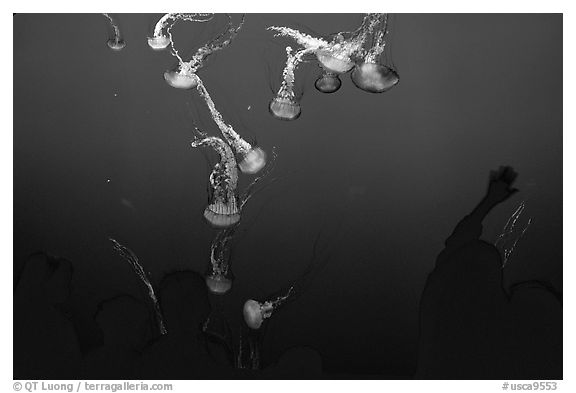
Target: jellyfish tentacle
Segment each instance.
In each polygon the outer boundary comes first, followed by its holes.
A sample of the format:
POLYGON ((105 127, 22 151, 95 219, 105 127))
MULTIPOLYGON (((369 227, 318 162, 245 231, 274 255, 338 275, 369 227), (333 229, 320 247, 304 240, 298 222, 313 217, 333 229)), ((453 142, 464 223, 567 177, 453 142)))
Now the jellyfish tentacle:
POLYGON ((235 158, 230 146, 221 139, 217 137, 210 136, 202 139, 196 139, 191 143, 192 147, 208 146, 214 149, 220 156, 220 162, 216 163, 209 177, 210 193, 210 198, 209 203, 204 212, 204 216, 209 223, 216 227, 225 228, 237 224, 240 220, 240 211, 241 205, 238 200, 237 193, 238 172, 235 158))
POLYGON ((196 88, 201 97, 203 98, 209 110, 214 121, 220 130, 225 139, 241 158, 240 162, 238 163, 240 170, 244 173, 252 174, 256 173, 264 167, 266 163, 266 155, 264 151, 257 146, 253 146, 245 140, 236 132, 231 124, 226 123, 217 108, 209 93, 201 79, 197 78, 196 88))
POLYGON ((199 48, 189 61, 191 70, 195 72, 202 66, 207 57, 214 53, 227 47, 233 40, 242 28, 245 21, 245 14, 242 14, 242 18, 237 27, 233 25, 230 15, 228 15, 229 20, 227 28, 210 42, 199 48))
POLYGON ((157 322, 160 334, 163 335, 167 334, 167 331, 161 309, 152 284, 148 275, 140 263, 138 258, 133 251, 121 244, 113 238, 109 238, 113 245, 114 250, 124 259, 129 263, 140 279, 144 283, 147 288, 149 297, 152 301, 157 322))
POLYGON ((237 225, 230 228, 223 229, 216 235, 211 245, 210 258, 210 268, 205 278, 208 289, 215 294, 225 294, 232 288, 232 277, 230 267, 229 253, 231 240, 234 236, 237 225))

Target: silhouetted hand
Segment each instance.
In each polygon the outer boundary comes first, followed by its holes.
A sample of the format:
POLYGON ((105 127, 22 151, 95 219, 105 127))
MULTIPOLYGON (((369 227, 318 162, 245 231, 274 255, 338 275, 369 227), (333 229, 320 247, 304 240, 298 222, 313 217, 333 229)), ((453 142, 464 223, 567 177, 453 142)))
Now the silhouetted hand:
POLYGON ((511 166, 501 166, 498 171, 490 171, 490 177, 488 191, 485 198, 493 205, 503 202, 518 191, 518 189, 512 187, 515 180, 518 175, 511 166))

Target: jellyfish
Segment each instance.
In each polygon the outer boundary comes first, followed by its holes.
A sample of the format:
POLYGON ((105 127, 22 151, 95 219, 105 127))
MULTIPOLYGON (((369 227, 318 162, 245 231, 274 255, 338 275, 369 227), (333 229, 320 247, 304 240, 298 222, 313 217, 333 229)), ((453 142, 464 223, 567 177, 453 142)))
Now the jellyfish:
POLYGON ((387 89, 389 84, 394 85, 394 71, 389 67, 383 66, 375 67, 377 58, 384 48, 383 35, 378 39, 373 37, 379 32, 378 27, 384 19, 388 20, 386 14, 367 14, 358 28, 351 32, 339 32, 328 38, 313 37, 309 35, 288 27, 270 26, 268 30, 276 31, 276 36, 283 36, 292 38, 306 51, 314 54, 322 70, 322 74, 316 79, 315 86, 318 91, 325 93, 332 93, 338 90, 342 84, 338 75, 345 73, 355 68, 353 80, 368 91, 387 89), (369 54, 365 47, 370 41, 375 41, 369 54), (358 60, 362 60, 362 65, 354 67, 358 60))
MULTIPOLYGON (((200 136, 195 139, 192 143, 192 147, 209 146, 213 148, 220 156, 220 162, 216 163, 210 175, 209 182, 209 202, 204 212, 204 216, 208 223, 217 228, 229 228, 239 223, 241 216, 241 211, 248 201, 255 193, 256 187, 273 169, 275 165, 270 165, 266 171, 256 178, 251 183, 241 195, 238 194, 237 186, 238 180, 238 173, 236 160, 230 146, 219 137, 208 136, 197 129, 195 130, 200 136)), ((276 158, 275 150, 271 161, 274 163, 276 158)))
POLYGON ((176 21, 181 20, 199 22, 209 22, 215 15, 211 13, 192 13, 194 14, 186 13, 166 13, 155 25, 152 36, 148 38, 148 44, 150 48, 157 51, 166 49, 171 43, 170 29, 176 21))
POLYGON ((274 299, 261 302, 251 299, 247 300, 244 304, 243 309, 243 313, 244 319, 248 327, 255 330, 259 329, 265 320, 271 317, 274 311, 284 304, 294 292, 294 288, 291 286, 285 295, 279 296, 274 299))
POLYGON ((220 113, 217 109, 209 93, 200 78, 196 76, 196 89, 207 105, 213 119, 228 143, 234 150, 239 157, 238 166, 243 173, 248 174, 254 174, 260 171, 266 164, 266 154, 263 149, 257 146, 253 146, 242 138, 234 129, 231 125, 226 123, 220 113))
POLYGON ((108 38, 107 44, 109 48, 115 51, 119 51, 123 49, 126 45, 125 41, 123 39, 118 25, 110 15, 106 13, 102 13, 108 20, 111 28, 112 33, 112 37, 108 38))
POLYGON ((226 48, 233 40, 243 25, 245 18, 244 13, 240 22, 234 27, 231 16, 227 14, 226 16, 228 20, 227 26, 224 31, 209 42, 201 47, 191 56, 190 60, 186 61, 181 57, 172 40, 171 25, 167 27, 168 37, 172 55, 177 58, 178 63, 175 69, 164 72, 164 78, 169 85, 175 88, 184 89, 191 89, 197 86, 198 80, 196 73, 204 64, 206 58, 215 52, 226 48))
POLYGON ((149 297, 152 301, 156 320, 160 334, 163 335, 167 334, 164 320, 155 292, 148 275, 142 266, 139 262, 138 258, 133 251, 121 244, 113 238, 108 238, 113 244, 114 250, 124 259, 129 263, 142 282, 144 283, 147 288, 149 297))
POLYGON ((394 67, 382 63, 378 60, 384 51, 386 46, 385 37, 388 33, 388 14, 384 14, 379 22, 379 26, 373 34, 371 47, 364 51, 364 55, 363 59, 354 69, 351 75, 351 78, 355 86, 365 91, 373 93, 381 93, 389 90, 399 82, 399 76, 394 67))
POLYGON ((286 49, 287 56, 286 65, 283 71, 283 79, 280 87, 275 97, 270 101, 269 108, 269 112, 277 119, 289 121, 297 119, 301 113, 301 107, 294 91, 295 74, 295 70, 302 61, 304 56, 312 51, 308 50, 302 50, 292 53, 292 49, 289 45, 286 49))
POLYGON ((244 303, 243 310, 244 321, 249 328, 253 330, 257 330, 261 328, 265 321, 269 319, 275 312, 289 302, 294 300, 303 294, 308 286, 312 281, 327 265, 335 249, 338 240, 336 236, 342 223, 342 217, 339 217, 339 222, 334 225, 324 225, 323 228, 332 228, 334 231, 331 241, 327 242, 322 250, 319 249, 320 241, 323 230, 319 231, 313 243, 312 254, 307 266, 305 270, 291 283, 287 287, 287 289, 281 289, 274 294, 266 297, 269 300, 261 300, 249 299, 244 303))
POLYGON ((237 224, 240 220, 240 214, 241 204, 238 197, 237 192, 238 172, 235 158, 230 146, 221 139, 217 137, 205 137, 201 139, 198 138, 191 143, 192 147, 209 146, 216 150, 220 156, 220 162, 216 163, 210 175, 209 182, 210 187, 209 198, 209 203, 204 212, 204 216, 208 223, 217 228, 226 228, 237 224))
POLYGON ((324 71, 318 78, 315 82, 315 88, 319 91, 323 93, 332 93, 338 91, 341 86, 341 81, 338 74, 328 71, 324 71))
POLYGON ((525 225, 521 226, 519 220, 525 209, 525 201, 522 201, 506 222, 502 232, 495 241, 495 245, 499 251, 502 257, 502 268, 505 267, 518 242, 523 236, 531 224, 533 218, 529 218, 525 225))
POLYGON ((234 277, 230 268, 230 244, 235 232, 237 226, 232 226, 218 232, 211 245, 210 260, 210 265, 208 271, 205 276, 206 284, 210 292, 217 295, 221 295, 226 293, 231 289, 234 277))

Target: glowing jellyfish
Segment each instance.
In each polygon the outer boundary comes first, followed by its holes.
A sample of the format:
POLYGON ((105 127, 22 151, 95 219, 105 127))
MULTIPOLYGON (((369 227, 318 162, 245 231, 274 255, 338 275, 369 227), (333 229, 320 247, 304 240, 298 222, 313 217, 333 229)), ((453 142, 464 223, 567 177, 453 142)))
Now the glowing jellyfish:
POLYGON ((275 118, 288 121, 297 119, 301 113, 301 107, 294 91, 295 74, 295 70, 306 54, 311 52, 307 50, 302 50, 292 54, 292 48, 288 46, 286 49, 287 56, 286 65, 283 71, 283 79, 280 87, 276 95, 271 101, 269 105, 269 111, 275 118))
MULTIPOLYGON (((292 301, 303 294, 306 288, 317 274, 322 271, 329 262, 338 240, 335 236, 324 246, 323 250, 318 250, 322 233, 321 230, 314 240, 311 257, 307 266, 303 273, 289 285, 287 290, 280 290, 274 295, 268 296, 269 300, 259 301, 254 299, 250 299, 245 302, 243 308, 243 315, 246 325, 251 329, 256 330, 260 329, 264 322, 272 316, 274 312, 290 301, 292 301)), ((324 225, 324 228, 331 228, 337 234, 342 223, 342 217, 338 223, 334 225, 324 225)))
POLYGON ((499 251, 502 257, 502 268, 505 267, 519 240, 520 240, 531 224, 532 218, 530 217, 523 227, 519 221, 520 218, 525 209, 525 203, 523 200, 507 221, 502 232, 495 241, 495 245, 499 251))
POLYGON ((167 333, 163 317, 155 292, 148 275, 142 266, 139 262, 138 258, 133 251, 121 244, 113 238, 108 239, 113 243, 113 247, 116 252, 129 263, 142 282, 144 283, 147 288, 149 296, 153 304, 157 324, 161 335, 163 335, 167 333))
POLYGON ((339 75, 328 71, 324 71, 315 82, 315 86, 317 90, 323 93, 332 93, 337 91, 341 86, 341 81, 339 75))
POLYGON ((154 50, 164 50, 170 45, 171 41, 170 28, 179 20, 199 22, 209 22, 215 15, 210 13, 199 14, 193 13, 166 13, 155 25, 153 35, 148 38, 148 45, 154 50))
MULTIPOLYGON (((273 165, 269 166, 268 170, 263 172, 259 177, 255 178, 242 195, 238 196, 237 186, 238 180, 238 174, 236 161, 233 153, 229 145, 221 139, 217 137, 208 137, 204 134, 200 133, 201 137, 192 142, 192 147, 207 146, 211 146, 220 156, 220 162, 216 163, 210 175, 209 182, 209 203, 204 212, 205 219, 215 228, 229 228, 239 223, 242 209, 248 201, 255 193, 256 185, 272 171, 273 165)), ((274 153, 272 161, 275 161, 276 156, 274 153)))
POLYGON ((209 182, 210 186, 209 203, 204 212, 205 219, 213 226, 217 228, 224 228, 232 226, 236 224, 240 221, 240 216, 241 204, 238 197, 237 192, 238 173, 235 160, 234 155, 230 147, 221 139, 217 137, 206 137, 192 142, 192 147, 209 146, 213 148, 220 156, 220 162, 216 163, 210 175, 209 182))
POLYGON ((126 45, 125 41, 123 39, 118 25, 110 15, 106 13, 102 13, 108 19, 110 27, 112 32, 112 36, 108 39, 107 44, 109 48, 115 51, 119 51, 123 49, 126 45))
POLYGON ((373 93, 381 93, 389 90, 399 82, 399 76, 394 67, 383 64, 378 60, 385 50, 386 45, 385 38, 388 33, 388 14, 383 14, 376 29, 373 33, 372 46, 364 51, 364 57, 362 62, 356 66, 352 73, 351 78, 354 84, 359 88, 365 91, 373 93))
MULTIPOLYGON (((388 14, 367 14, 358 28, 351 32, 340 32, 327 39, 312 36, 291 28, 285 27, 272 26, 267 29, 276 32, 276 36, 291 37, 302 47, 302 51, 315 54, 317 60, 323 71, 316 81, 315 86, 318 91, 325 93, 332 93, 340 89, 341 83, 338 75, 348 72, 354 68, 352 75, 353 82, 361 89, 371 92, 382 92, 388 90, 399 82, 399 78, 394 68, 378 63, 377 59, 382 53, 385 47, 384 38, 387 32, 388 14)), ((282 105, 286 100, 276 100, 275 104, 278 110, 286 109, 287 113, 296 113, 295 108, 282 105)), ((292 118, 284 116, 279 118, 291 120, 298 116, 292 118)), ((293 82, 293 72, 291 77, 293 82)))
MULTIPOLYGON (((228 21, 226 29, 223 32, 201 47, 193 54, 190 60, 186 61, 181 57, 173 42, 171 30, 173 24, 169 24, 166 28, 167 33, 168 43, 171 47, 171 54, 178 59, 178 64, 174 70, 169 70, 164 73, 164 78, 169 85, 175 88, 182 89, 191 89, 197 86, 198 80, 196 73, 204 64, 205 59, 215 52, 223 49, 229 45, 242 27, 245 19, 244 14, 238 25, 234 26, 230 15, 226 15, 228 21)), ((207 20, 186 19, 191 20, 204 22, 207 20)))
POLYGON ((260 171, 266 164, 266 154, 259 146, 253 146, 242 138, 234 129, 231 125, 226 123, 220 113, 217 109, 209 93, 200 78, 196 76, 196 86, 197 90, 206 103, 213 119, 228 143, 240 157, 238 164, 241 171, 246 174, 254 174, 260 171))
POLYGON ((208 271, 205 276, 206 284, 211 293, 219 295, 227 293, 231 289, 234 277, 230 268, 230 244, 236 229, 236 225, 229 228, 221 230, 216 236, 211 244, 210 261, 210 265, 208 271))
POLYGON ((294 289, 290 287, 287 293, 272 300, 261 302, 251 299, 246 301, 243 308, 243 313, 244 319, 248 327, 255 330, 259 329, 265 320, 271 317, 274 311, 287 301, 293 293, 294 289))

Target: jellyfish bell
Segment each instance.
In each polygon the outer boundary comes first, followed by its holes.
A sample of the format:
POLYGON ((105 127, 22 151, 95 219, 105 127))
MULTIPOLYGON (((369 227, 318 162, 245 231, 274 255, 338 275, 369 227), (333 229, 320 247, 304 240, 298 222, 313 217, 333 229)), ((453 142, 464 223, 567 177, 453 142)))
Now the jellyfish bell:
POLYGON ((126 45, 125 41, 123 39, 119 39, 117 40, 112 38, 107 41, 107 44, 109 48, 115 51, 119 51, 123 49, 126 45))
POLYGON ((191 89, 196 87, 198 83, 197 77, 195 74, 172 70, 173 71, 166 71, 164 74, 164 78, 167 83, 172 87, 179 89, 191 89))
POLYGON ((300 104, 296 101, 281 97, 276 97, 271 100, 269 107, 269 111, 275 118, 288 121, 295 120, 300 116, 301 112, 301 108, 300 104))
POLYGON ((169 46, 170 42, 170 41, 169 37, 162 35, 158 35, 160 36, 156 36, 148 37, 148 44, 150 48, 156 51, 159 51, 165 49, 169 46))
POLYGON ((341 86, 342 82, 337 74, 328 73, 324 73, 318 77, 318 78, 315 82, 315 88, 319 91, 326 94, 333 93, 339 90, 341 86))
POLYGON ((210 292, 214 294, 221 295, 225 294, 231 289, 232 285, 232 280, 223 276, 223 275, 212 274, 205 277, 206 284, 210 292))
POLYGON ((243 158, 238 164, 241 171, 246 174, 254 174, 260 171, 266 164, 266 154, 261 148, 257 147, 253 147, 243 158))
POLYGON ((393 69, 384 65, 369 62, 367 63, 363 63, 359 66, 356 66, 351 75, 351 79, 355 85, 362 90, 373 93, 381 93, 391 89, 393 87, 399 82, 399 74, 393 69))
POLYGON ((204 217, 209 224, 213 227, 219 229, 231 227, 239 222, 241 217, 240 213, 237 209, 233 209, 223 204, 219 204, 210 205, 205 209, 204 213, 204 217))
POLYGON ((354 67, 354 63, 351 59, 335 55, 329 51, 325 50, 320 50, 315 54, 318 60, 322 67, 328 71, 336 73, 345 73, 349 71, 354 67))
POLYGON ((247 325, 252 329, 256 330, 260 328, 265 318, 262 311, 262 305, 258 302, 254 300, 250 299, 245 302, 243 309, 243 313, 244 319, 247 325))

